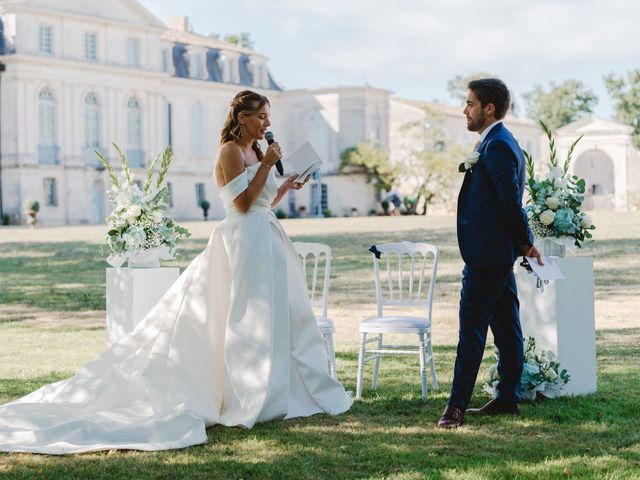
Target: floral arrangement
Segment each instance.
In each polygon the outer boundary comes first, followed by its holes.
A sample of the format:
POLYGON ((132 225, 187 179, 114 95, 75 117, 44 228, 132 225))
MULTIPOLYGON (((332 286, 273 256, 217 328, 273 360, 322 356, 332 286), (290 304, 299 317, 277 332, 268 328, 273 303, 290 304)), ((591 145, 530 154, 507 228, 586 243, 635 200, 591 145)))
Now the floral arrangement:
MULTIPOLYGON (((552 351, 537 351, 534 337, 530 337, 526 340, 523 369, 521 376, 521 399, 534 401, 538 393, 547 398, 554 398, 558 396, 561 390, 570 380, 570 376, 565 369, 560 370, 560 364, 556 361, 552 351)), ((490 368, 489 379, 483 386, 483 392, 495 397, 496 389, 499 379, 497 368, 498 354, 494 352, 493 359, 497 362, 490 368)))
POLYGON ((572 154, 576 145, 582 137, 577 138, 571 145, 568 151, 567 157, 563 165, 559 166, 555 144, 551 131, 541 120, 540 123, 549 140, 550 154, 550 160, 547 165, 548 173, 544 179, 536 178, 533 159, 529 153, 525 151, 527 175, 527 189, 529 196, 525 210, 528 216, 531 229, 537 238, 556 238, 569 248, 581 247, 582 242, 593 237, 590 231, 595 230, 591 217, 580 209, 584 200, 585 180, 573 175, 568 174, 572 154))
POLYGON ((122 163, 122 170, 119 177, 109 162, 100 152, 96 151, 96 154, 108 172, 112 183, 111 189, 107 192, 112 208, 112 213, 106 218, 108 226, 107 241, 111 254, 107 259, 108 263, 115 267, 120 267, 128 258, 130 267, 132 261, 143 263, 159 258, 166 259, 175 258, 181 239, 190 236, 188 230, 176 224, 166 211, 169 203, 170 192, 164 182, 172 157, 172 151, 170 146, 153 160, 147 171, 146 180, 142 189, 134 181, 125 155, 117 145, 113 144, 122 163), (162 158, 156 181, 153 181, 154 167, 160 158, 162 158))

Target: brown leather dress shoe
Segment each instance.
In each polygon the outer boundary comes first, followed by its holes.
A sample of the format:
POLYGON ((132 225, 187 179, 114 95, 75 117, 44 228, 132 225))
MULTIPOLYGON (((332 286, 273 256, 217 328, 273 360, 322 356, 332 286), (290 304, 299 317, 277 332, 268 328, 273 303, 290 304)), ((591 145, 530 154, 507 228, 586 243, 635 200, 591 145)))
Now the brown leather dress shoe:
POLYGON ((464 417, 464 413, 461 409, 447 405, 442 415, 437 424, 438 428, 446 428, 444 429, 456 428, 462 425, 464 417))
POLYGON ((469 409, 465 412, 472 414, 489 415, 498 415, 505 414, 520 415, 520 408, 518 402, 513 402, 503 401, 499 399, 492 399, 481 408, 469 409))

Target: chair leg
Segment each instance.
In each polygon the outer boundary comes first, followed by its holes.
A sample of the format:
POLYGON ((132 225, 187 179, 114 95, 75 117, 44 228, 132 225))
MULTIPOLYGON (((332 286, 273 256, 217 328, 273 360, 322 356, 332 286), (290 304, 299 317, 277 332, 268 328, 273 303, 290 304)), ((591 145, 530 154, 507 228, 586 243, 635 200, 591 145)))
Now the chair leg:
POLYGON ((365 345, 367 334, 362 332, 360 335, 360 343, 358 364, 357 377, 356 395, 356 399, 360 399, 362 392, 363 373, 364 367, 365 345))
POLYGON ((427 398, 427 391, 426 368, 426 350, 425 333, 419 333, 419 346, 420 368, 420 372, 422 392, 422 398, 425 402, 427 398))
POLYGON ((329 333, 324 335, 325 339, 325 343, 327 352, 328 366, 330 376, 337 380, 335 352, 333 342, 333 337, 331 333, 329 333))
MULTIPOLYGON (((377 353, 375 358, 374 365, 372 381, 372 390, 376 390, 378 381, 378 376, 381 358, 381 354, 377 353)), ((379 334, 377 338, 376 347, 377 350, 380 350, 382 346, 383 334, 379 334)))
POLYGON ((432 389, 435 391, 439 391, 439 386, 436 373, 435 367, 435 363, 432 346, 432 341, 431 330, 427 334, 427 343, 429 352, 429 356, 432 381, 432 389))

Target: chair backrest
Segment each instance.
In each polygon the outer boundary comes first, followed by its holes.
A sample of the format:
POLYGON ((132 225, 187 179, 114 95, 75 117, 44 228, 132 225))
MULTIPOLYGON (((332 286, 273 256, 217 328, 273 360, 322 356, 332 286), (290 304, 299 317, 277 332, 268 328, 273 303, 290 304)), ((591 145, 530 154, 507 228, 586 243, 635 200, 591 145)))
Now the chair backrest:
POLYGON ((406 307, 426 307, 427 317, 431 318, 432 305, 435 286, 439 251, 437 247, 428 243, 406 242, 379 244, 374 246, 379 253, 380 258, 374 253, 373 255, 378 316, 383 317, 383 306, 406 307))
POLYGON ((327 245, 317 243, 295 242, 293 244, 296 251, 301 260, 303 270, 309 294, 309 299, 312 307, 321 309, 321 315, 327 317, 327 310, 329 283, 331 266, 331 248, 327 245), (324 271, 319 279, 319 274, 324 266, 324 271))

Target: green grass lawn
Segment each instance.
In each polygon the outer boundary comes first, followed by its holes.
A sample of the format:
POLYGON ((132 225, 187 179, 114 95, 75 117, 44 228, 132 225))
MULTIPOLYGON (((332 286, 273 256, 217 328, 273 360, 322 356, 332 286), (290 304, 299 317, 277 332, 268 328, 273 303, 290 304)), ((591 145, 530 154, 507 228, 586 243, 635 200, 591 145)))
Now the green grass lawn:
MULTIPOLYGON (((294 240, 313 240, 330 244, 334 250, 330 314, 337 326, 338 374, 348 390, 355 390, 357 321, 374 311, 372 264, 367 249, 373 243, 394 240, 419 240, 438 244, 442 249, 434 309, 434 336, 436 365, 441 385, 439 393, 430 391, 427 402, 421 402, 417 358, 384 358, 377 393, 365 388, 364 397, 347 413, 337 417, 322 416, 256 425, 252 430, 211 427, 208 444, 175 451, 145 453, 114 451, 61 457, 0 453, 0 478, 333 478, 455 479, 568 478, 640 479, 640 469, 640 287, 640 213, 595 213, 598 241, 580 253, 595 256, 598 393, 587 397, 557 399, 523 407, 521 417, 469 418, 466 425, 456 431, 440 431, 434 426, 446 403, 452 375, 457 331, 457 304, 462 263, 456 248, 454 217, 337 219, 285 221, 284 226, 294 240)), ((70 376, 76 369, 104 349, 104 256, 100 250, 104 229, 99 227, 28 229, 0 228, 0 404, 23 395, 45 384, 70 376)), ((186 246, 184 257, 172 263, 184 267, 203 247, 214 223, 187 224, 194 234, 186 246)), ((491 361, 489 348, 479 377, 483 379, 491 361)), ((471 404, 478 405, 486 401, 478 387, 471 404)))

